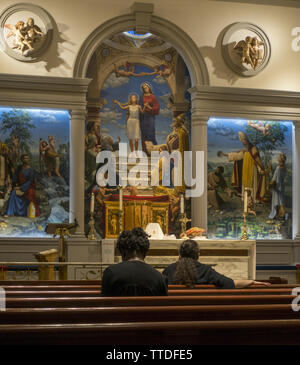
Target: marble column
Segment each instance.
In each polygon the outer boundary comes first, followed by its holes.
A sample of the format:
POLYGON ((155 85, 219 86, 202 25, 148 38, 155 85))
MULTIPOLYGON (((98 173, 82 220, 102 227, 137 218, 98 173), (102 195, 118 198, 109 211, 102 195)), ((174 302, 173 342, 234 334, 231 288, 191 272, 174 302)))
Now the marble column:
POLYGON ((192 198, 192 217, 191 215, 192 222, 192 226, 195 226, 203 228, 207 230, 207 122, 209 118, 208 114, 203 112, 202 107, 202 102, 201 97, 198 93, 196 87, 189 90, 191 97, 192 106, 191 111, 191 121, 192 125, 191 132, 191 148, 193 152, 193 176, 195 176, 196 167, 196 163, 195 156, 194 152, 199 151, 204 151, 204 177, 203 175, 204 191, 201 196, 192 198))
POLYGON ((76 219, 78 223, 78 226, 76 230, 76 235, 84 235, 84 162, 85 127, 86 109, 71 109, 70 142, 70 214, 69 219, 71 223, 76 219))
MULTIPOLYGON (((191 141, 192 145, 192 151, 204 151, 204 177, 203 175, 204 183, 204 190, 203 194, 199 197, 192 197, 192 226, 204 228, 207 230, 207 120, 209 119, 200 116, 194 115, 196 113, 192 113, 192 135, 191 141)), ((195 156, 193 153, 193 174, 195 177, 195 173, 196 163, 195 156)))

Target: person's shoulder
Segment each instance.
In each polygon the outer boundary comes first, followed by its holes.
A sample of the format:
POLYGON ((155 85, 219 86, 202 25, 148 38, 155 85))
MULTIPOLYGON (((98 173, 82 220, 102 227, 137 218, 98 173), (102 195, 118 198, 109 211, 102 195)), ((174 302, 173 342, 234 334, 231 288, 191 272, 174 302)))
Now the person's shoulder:
POLYGON ((197 270, 201 272, 205 272, 211 270, 211 267, 198 261, 196 261, 196 266, 197 270))
POLYGON ((174 270, 176 268, 177 262, 173 262, 175 263, 172 263, 164 269, 162 273, 165 274, 169 272, 174 270))
POLYGON ((121 262, 119 263, 113 264, 107 267, 104 271, 105 274, 105 272, 107 273, 111 272, 118 271, 118 270, 123 268, 125 263, 127 262, 121 262))

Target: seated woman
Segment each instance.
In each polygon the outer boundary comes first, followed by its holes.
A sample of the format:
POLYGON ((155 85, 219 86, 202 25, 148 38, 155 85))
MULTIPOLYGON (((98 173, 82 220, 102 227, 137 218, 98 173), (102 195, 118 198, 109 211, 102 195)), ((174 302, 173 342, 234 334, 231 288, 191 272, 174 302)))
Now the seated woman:
POLYGON ((184 285, 191 287, 197 284, 212 284, 220 288, 226 289, 241 288, 246 287, 252 284, 257 284, 269 286, 269 283, 257 282, 253 280, 234 280, 219 273, 207 265, 198 262, 199 254, 199 248, 196 241, 192 240, 186 240, 181 245, 179 249, 179 261, 170 265, 163 271, 163 275, 167 278, 169 285, 175 284, 184 285))
POLYGON ((149 249, 149 242, 148 235, 140 228, 135 228, 130 231, 124 231, 119 235, 116 248, 120 251, 122 258, 122 262, 111 266, 105 269, 102 279, 102 296, 110 297, 115 296, 167 296, 167 286, 165 280, 159 271, 156 270, 144 262, 145 257, 149 249))

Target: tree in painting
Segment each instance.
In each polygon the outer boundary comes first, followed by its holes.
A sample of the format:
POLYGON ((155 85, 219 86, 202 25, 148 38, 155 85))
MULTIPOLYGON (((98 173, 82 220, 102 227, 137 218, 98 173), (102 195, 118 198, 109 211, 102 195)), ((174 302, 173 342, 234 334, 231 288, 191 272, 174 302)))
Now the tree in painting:
POLYGON ((8 112, 3 112, 1 120, 2 124, 0 128, 0 133, 5 135, 8 137, 5 141, 10 148, 18 148, 19 155, 25 153, 31 156, 30 146, 33 143, 32 138, 31 129, 35 128, 35 126, 32 119, 29 115, 27 111, 22 110, 18 109, 13 109, 8 112))

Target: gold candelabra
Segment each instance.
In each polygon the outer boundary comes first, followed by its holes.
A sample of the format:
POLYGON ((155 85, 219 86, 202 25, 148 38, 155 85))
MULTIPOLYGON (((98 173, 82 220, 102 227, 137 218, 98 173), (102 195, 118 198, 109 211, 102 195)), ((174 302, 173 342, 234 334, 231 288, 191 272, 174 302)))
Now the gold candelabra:
POLYGON ((121 210, 118 211, 119 225, 119 235, 123 230, 123 218, 122 220, 123 216, 123 211, 121 210))
MULTIPOLYGON (((58 227, 60 228, 57 228, 54 234, 54 238, 59 235, 59 262, 66 262, 66 241, 65 236, 66 236, 70 237, 71 235, 68 229, 69 228, 62 227, 58 227)), ((67 266, 60 266, 59 269, 59 280, 67 280, 67 266)))
POLYGON ((248 240, 249 238, 247 234, 247 223, 246 218, 247 214, 245 211, 243 214, 244 220, 243 224, 242 233, 241 240, 248 240))
POLYGON ((190 219, 188 219, 186 215, 186 213, 180 213, 180 217, 179 220, 181 223, 181 233, 180 237, 183 238, 189 238, 186 235, 186 224, 192 220, 190 219))
POLYGON ((88 223, 90 228, 88 236, 89 241, 90 240, 96 240, 95 232, 95 228, 94 213, 92 212, 90 214, 90 218, 89 223, 88 223))

